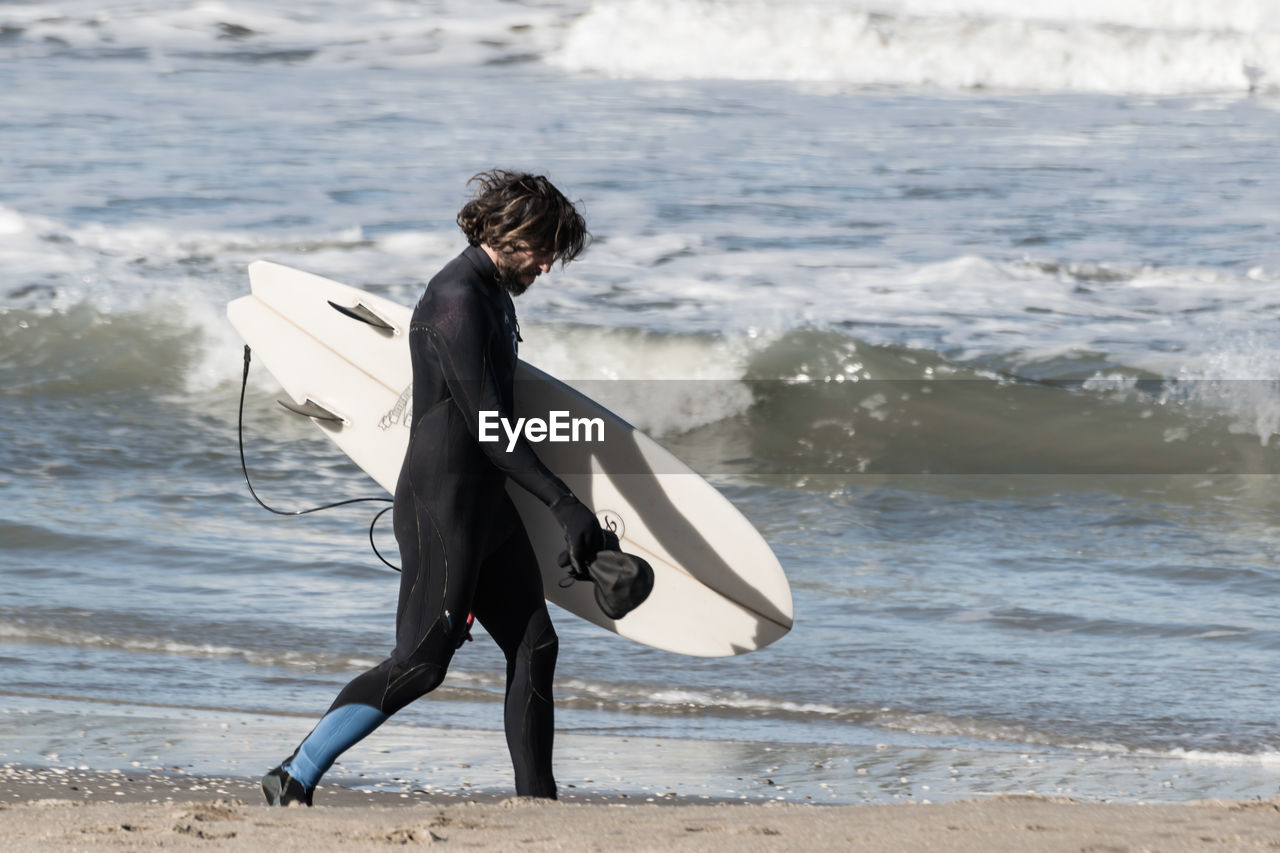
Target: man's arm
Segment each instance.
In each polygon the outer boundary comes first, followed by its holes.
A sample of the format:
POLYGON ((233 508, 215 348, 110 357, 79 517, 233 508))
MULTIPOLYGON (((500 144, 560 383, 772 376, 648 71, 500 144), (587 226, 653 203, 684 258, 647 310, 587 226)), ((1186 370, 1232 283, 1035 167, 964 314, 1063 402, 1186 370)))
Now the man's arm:
POLYGON ((549 507, 566 532, 570 553, 581 564, 591 563, 603 542, 599 526, 593 513, 581 503, 563 481, 546 467, 521 434, 509 450, 503 441, 479 442, 479 417, 481 411, 497 412, 499 417, 514 421, 512 413, 503 406, 496 375, 489 357, 493 330, 478 295, 462 291, 437 295, 439 302, 432 321, 419 323, 427 343, 435 351, 447 388, 462 416, 469 432, 497 468, 549 507))

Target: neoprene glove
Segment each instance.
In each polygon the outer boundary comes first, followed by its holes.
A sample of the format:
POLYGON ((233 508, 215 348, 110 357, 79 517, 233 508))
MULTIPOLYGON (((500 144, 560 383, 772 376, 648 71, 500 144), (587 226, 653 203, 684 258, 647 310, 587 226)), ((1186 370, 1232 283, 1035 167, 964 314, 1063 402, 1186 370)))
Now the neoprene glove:
POLYGON ((593 513, 573 495, 565 495, 549 507, 554 516, 565 532, 566 545, 571 561, 576 569, 583 571, 593 562, 604 544, 603 531, 593 513))

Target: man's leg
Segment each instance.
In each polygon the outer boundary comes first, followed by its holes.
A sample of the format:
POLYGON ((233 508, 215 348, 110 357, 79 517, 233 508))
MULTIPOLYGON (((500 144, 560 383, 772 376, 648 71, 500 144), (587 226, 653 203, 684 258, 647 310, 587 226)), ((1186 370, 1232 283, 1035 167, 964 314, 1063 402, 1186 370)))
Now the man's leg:
POLYGON ((286 800, 302 799, 310 805, 310 793, 338 756, 365 737, 399 709, 435 689, 442 682, 455 649, 466 630, 465 617, 476 574, 460 548, 446 554, 445 539, 437 532, 431 516, 407 488, 397 495, 395 525, 403 561, 397 617, 397 646, 390 657, 347 683, 325 715, 286 761, 263 780, 264 793, 272 804, 285 804, 286 800), (287 796, 290 777, 304 790, 302 795, 287 796))
POLYGON ((556 798, 556 785, 552 770, 554 723, 552 683, 559 644, 546 608, 540 574, 535 555, 523 527, 518 528, 482 565, 471 611, 503 650, 507 661, 507 686, 504 712, 506 736, 513 763, 517 795, 556 798))

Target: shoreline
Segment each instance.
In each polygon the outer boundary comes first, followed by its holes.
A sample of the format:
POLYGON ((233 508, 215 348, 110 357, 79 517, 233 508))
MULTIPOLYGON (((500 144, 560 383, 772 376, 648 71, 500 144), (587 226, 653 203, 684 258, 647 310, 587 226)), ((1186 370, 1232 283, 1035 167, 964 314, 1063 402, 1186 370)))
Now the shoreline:
MULTIPOLYGON (((1208 799, 1247 801, 1274 796, 1280 786, 1280 756, 1184 755, 1032 747, 1026 744, 975 743, 869 730, 862 742, 808 743, 744 738, 662 737, 642 732, 558 730, 556 772, 562 796, 638 802, 806 802, 841 805, 947 802, 1013 793, 1068 797, 1081 802, 1180 803, 1208 799)), ((0 766, 60 772, 97 770, 137 778, 156 775, 229 781, 221 786, 231 797, 238 780, 255 779, 285 756, 313 722, 310 717, 241 710, 7 695, 0 712, 0 766)), ((372 790, 393 795, 417 792, 450 800, 511 794, 510 760, 501 731, 432 725, 428 706, 383 726, 338 762, 324 780, 339 789, 372 790)), ((190 782, 164 796, 189 797, 190 782)), ((259 794, 250 786, 248 794, 234 794, 255 803, 259 794)))
POLYGON ((846 805, 771 802, 703 801, 679 796, 652 803, 626 795, 570 795, 556 803, 494 794, 363 791, 336 785, 322 786, 315 808, 272 809, 262 803, 255 778, 142 772, 76 770, 8 765, 0 768, 0 847, 28 851, 79 849, 99 845, 128 850, 372 850, 394 845, 442 844, 479 850, 656 851, 867 851, 928 850, 966 853, 1149 849, 1162 851, 1274 849, 1280 839, 1280 797, 1251 801, 1196 801, 1179 804, 1090 803, 1059 797, 1012 794, 934 804, 919 803, 846 805))
MULTIPOLYGON (((6 763, 0 766, 0 810, 8 805, 57 800, 73 804, 153 804, 237 800, 246 805, 264 805, 258 777, 215 775, 177 771, 132 770, 50 767, 6 763)), ((393 808, 430 804, 441 805, 459 803, 491 805, 519 798, 509 791, 476 790, 415 787, 400 791, 365 786, 360 780, 340 777, 317 786, 315 807, 359 808, 364 807, 393 808)), ((559 803, 586 805, 694 804, 703 805, 760 805, 770 801, 759 800, 749 801, 673 794, 655 795, 645 791, 580 793, 562 788, 559 803)))

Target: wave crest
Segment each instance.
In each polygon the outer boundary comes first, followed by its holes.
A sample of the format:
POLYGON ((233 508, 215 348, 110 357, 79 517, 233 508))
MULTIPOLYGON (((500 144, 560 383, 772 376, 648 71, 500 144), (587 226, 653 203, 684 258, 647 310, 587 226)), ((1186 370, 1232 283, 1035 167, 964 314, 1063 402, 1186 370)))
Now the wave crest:
POLYGON ((1191 13, 1182 5, 1163 13, 1148 4, 1047 4, 902 2, 882 12, 883 4, 720 2, 713 0, 629 0, 597 4, 573 23, 562 45, 548 59, 561 69, 623 78, 776 80, 871 87, 911 87, 1029 91, 1164 94, 1250 91, 1280 86, 1280 16, 1250 4, 1235 3, 1216 15, 1191 13))

